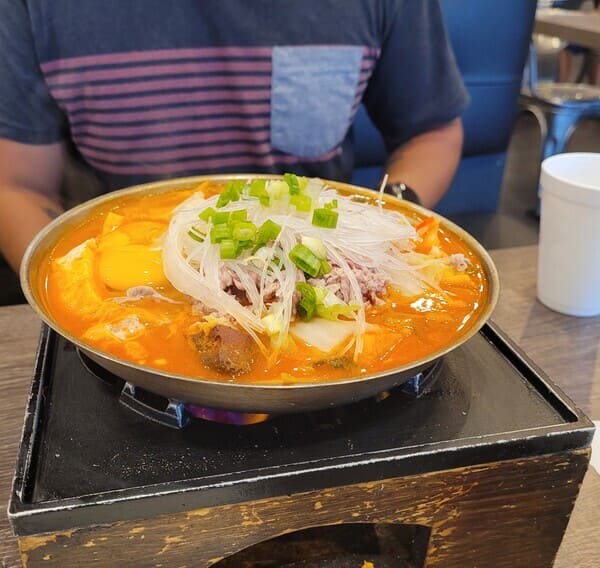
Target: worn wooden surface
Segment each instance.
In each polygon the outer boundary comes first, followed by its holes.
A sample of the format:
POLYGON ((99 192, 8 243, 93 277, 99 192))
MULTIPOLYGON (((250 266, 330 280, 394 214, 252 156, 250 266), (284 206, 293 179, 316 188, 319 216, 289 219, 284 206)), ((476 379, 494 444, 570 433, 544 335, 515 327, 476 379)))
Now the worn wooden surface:
MULTIPOLYGON (((563 316, 547 309, 535 299, 536 246, 498 250, 492 253, 500 273, 501 285, 500 301, 493 318, 558 385, 593 419, 600 420, 600 318, 578 318, 563 316)), ((4 567, 18 566, 20 562, 16 543, 8 527, 5 512, 16 455, 39 328, 39 321, 27 306, 0 308, 0 432, 0 565, 4 567)), ((569 525, 555 563, 556 568, 578 567, 590 568, 598 566, 600 555, 600 506, 600 475, 590 468, 587 473, 569 525)))
POLYGON ((495 250, 492 255, 500 274, 500 300, 492 318, 549 376, 559 386, 594 420, 600 420, 600 317, 582 318, 562 315, 547 308, 536 299, 537 246, 495 250))
POLYGON ((600 13, 587 13, 570 10, 554 9, 539 9, 536 13, 535 25, 534 32, 542 34, 560 37, 561 39, 600 51, 600 13))
POLYGON ((515 460, 316 491, 238 504, 201 509, 138 521, 129 521, 49 535, 25 537, 20 542, 23 559, 30 566, 84 567, 92 563, 98 566, 124 566, 134 561, 136 566, 183 566, 210 567, 224 556, 229 556, 254 544, 291 531, 342 523, 404 523, 432 527, 426 558, 428 567, 460 568, 479 565, 500 568, 550 568, 564 531, 571 508, 587 466, 589 449, 575 452, 515 460))
POLYGON ((38 317, 26 306, 0 307, 0 564, 2 568, 20 565, 16 541, 12 535, 6 516, 6 509, 23 421, 40 325, 38 317))

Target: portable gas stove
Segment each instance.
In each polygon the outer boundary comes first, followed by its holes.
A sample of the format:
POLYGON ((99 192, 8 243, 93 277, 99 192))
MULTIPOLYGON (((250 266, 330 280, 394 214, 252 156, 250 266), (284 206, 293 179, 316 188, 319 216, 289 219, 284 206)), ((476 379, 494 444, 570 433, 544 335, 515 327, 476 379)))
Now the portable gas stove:
POLYGON ((19 540, 23 561, 28 565, 81 566, 93 561, 100 566, 334 567, 391 566, 551 566, 589 461, 593 425, 590 420, 490 323, 475 336, 443 358, 432 372, 414 379, 407 386, 358 403, 311 413, 264 417, 233 416, 165 400, 130 386, 85 359, 68 341, 45 328, 42 335, 8 515, 19 540), (254 422, 243 426, 213 421, 254 422))

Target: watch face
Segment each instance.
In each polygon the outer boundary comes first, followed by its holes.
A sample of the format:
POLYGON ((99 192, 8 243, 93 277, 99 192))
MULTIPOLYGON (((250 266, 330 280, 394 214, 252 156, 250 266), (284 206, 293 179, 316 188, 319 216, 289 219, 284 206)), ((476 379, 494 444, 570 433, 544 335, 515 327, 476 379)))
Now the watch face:
POLYGON ((387 184, 385 188, 386 192, 395 196, 401 199, 404 199, 420 205, 421 203, 419 198, 417 194, 409 187, 405 184, 400 182, 400 183, 387 184))
POLYGON ((385 187, 385 192, 400 198, 402 197, 402 192, 403 192, 405 188, 404 184, 399 183, 395 183, 393 184, 387 184, 385 187))
POLYGON ((385 191, 390 194, 394 195, 400 198, 402 198, 402 194, 407 188, 407 186, 403 183, 394 183, 390 184, 386 184, 385 191))

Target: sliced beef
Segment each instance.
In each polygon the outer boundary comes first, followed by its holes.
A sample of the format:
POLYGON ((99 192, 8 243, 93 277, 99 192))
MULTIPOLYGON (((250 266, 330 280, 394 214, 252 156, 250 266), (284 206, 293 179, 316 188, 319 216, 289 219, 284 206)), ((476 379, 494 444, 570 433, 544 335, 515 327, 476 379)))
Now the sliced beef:
POLYGON ((139 285, 127 289, 125 296, 113 298, 113 301, 120 304, 137 301, 144 298, 151 298, 157 301, 164 301, 168 303, 177 304, 181 303, 165 296, 156 291, 155 289, 149 286, 139 285))
POLYGON ((238 376, 251 370, 255 362, 257 354, 257 346, 249 335, 235 328, 224 325, 217 325, 208 332, 200 332, 189 337, 192 344, 199 354, 203 364, 222 373, 238 376))
MULTIPOLYGON (((249 297, 251 297, 251 291, 246 288, 235 271, 226 266, 221 266, 219 271, 220 283, 222 289, 229 294, 235 297, 240 304, 244 305, 250 305, 249 297)), ((252 270, 248 269, 246 272, 249 279, 249 285, 253 287, 252 293, 256 293, 258 289, 260 278, 259 274, 252 270)))
MULTIPOLYGON (((386 286, 389 282, 388 277, 382 272, 372 267, 361 266, 347 259, 348 265, 354 274, 363 296, 363 300, 376 304, 378 300, 378 296, 383 296, 386 292, 386 286)), ((311 285, 326 288, 340 298, 344 302, 349 304, 352 300, 352 292, 350 282, 344 270, 333 262, 331 271, 320 278, 307 280, 311 285)))

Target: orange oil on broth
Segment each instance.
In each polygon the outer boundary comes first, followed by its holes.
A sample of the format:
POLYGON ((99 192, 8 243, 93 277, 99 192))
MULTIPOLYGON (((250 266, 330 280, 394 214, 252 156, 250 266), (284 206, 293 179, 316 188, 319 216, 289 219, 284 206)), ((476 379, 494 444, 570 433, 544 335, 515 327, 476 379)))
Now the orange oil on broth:
MULTIPOLYGON (((110 299, 124 296, 124 292, 111 289, 99 282, 98 269, 95 262, 89 280, 103 307, 95 313, 82 317, 77 304, 81 299, 81 282, 70 295, 53 267, 55 261, 86 240, 100 235, 107 216, 111 212, 125 217, 124 223, 149 222, 163 225, 166 232, 172 210, 196 191, 197 187, 137 197, 126 197, 102 204, 83 222, 60 239, 40 273, 39 287, 44 293, 50 316, 66 331, 92 347, 128 361, 169 372, 195 377, 244 383, 308 383, 347 378, 351 376, 375 373, 400 366, 429 355, 451 344, 463 333, 467 332, 485 307, 488 296, 488 283, 481 262, 460 238, 442 227, 439 232, 440 248, 448 254, 463 253, 470 263, 467 276, 441 284, 445 294, 434 292, 408 298, 390 288, 383 305, 367 307, 366 314, 367 322, 379 326, 377 332, 368 332, 364 337, 364 349, 357 363, 345 369, 322 363, 328 357, 321 352, 296 341, 273 362, 259 355, 253 370, 236 378, 221 374, 203 365, 186 337, 186 329, 200 318, 192 313, 191 305, 183 295, 166 282, 154 288, 161 294, 179 302, 174 304, 145 299, 123 306, 110 299), (148 322, 139 336, 123 341, 90 334, 90 327, 105 325, 115 319, 136 315, 148 322)), ((201 188, 207 198, 221 190, 223 184, 204 182, 201 188)), ((416 225, 422 218, 409 210, 407 215, 416 225)), ((387 203, 386 207, 400 209, 398 205, 387 203)))

